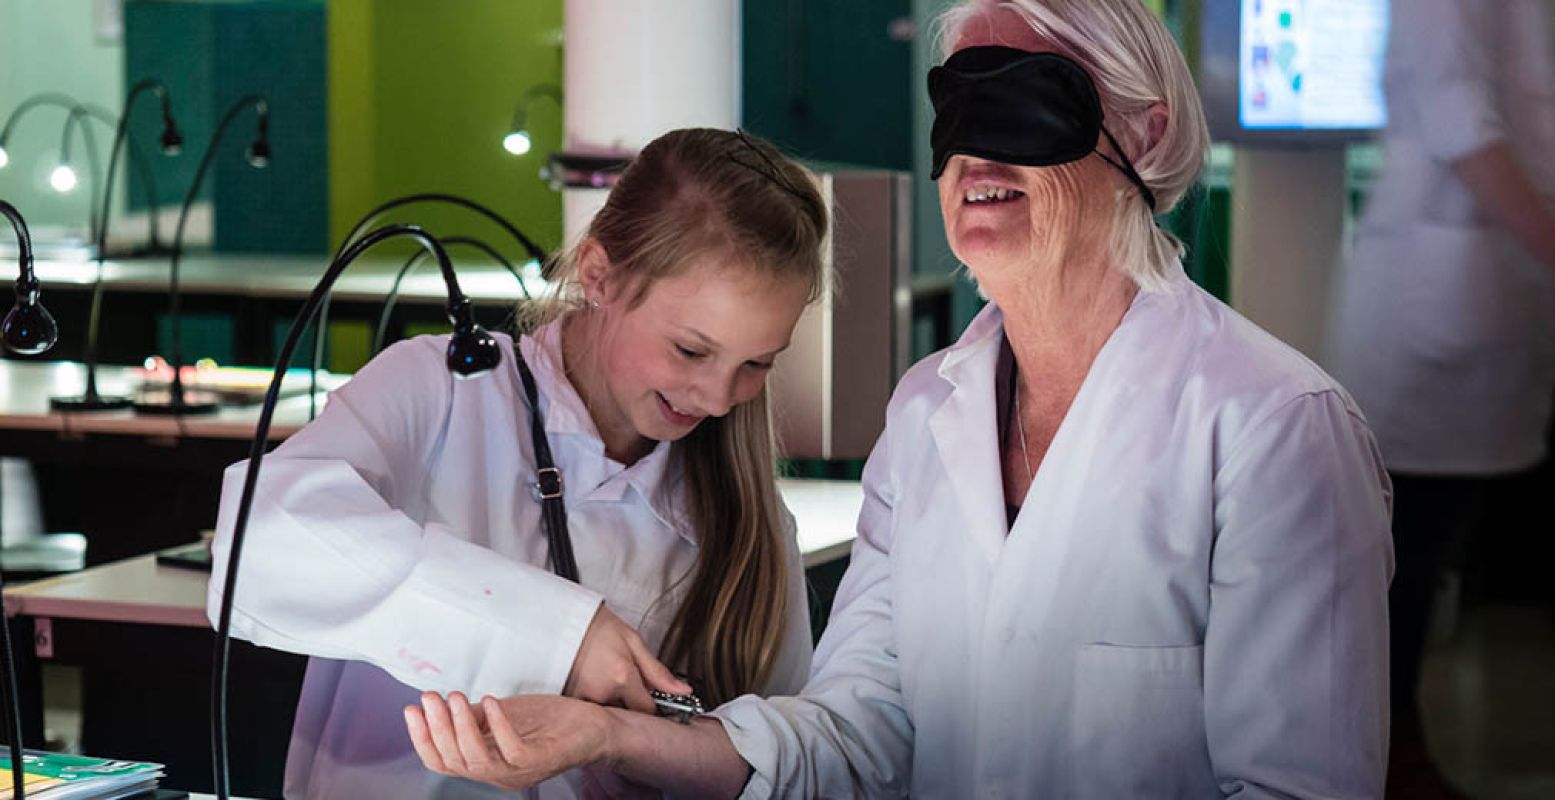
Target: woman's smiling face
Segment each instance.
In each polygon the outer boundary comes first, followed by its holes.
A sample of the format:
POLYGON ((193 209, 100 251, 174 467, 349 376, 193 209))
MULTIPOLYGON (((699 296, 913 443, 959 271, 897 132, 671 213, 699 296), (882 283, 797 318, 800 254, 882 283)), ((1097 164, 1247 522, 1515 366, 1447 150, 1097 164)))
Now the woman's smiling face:
MULTIPOLYGON (((937 183, 947 238, 953 252, 991 294, 1007 279, 1020 280, 1033 263, 1062 256, 1063 251, 1108 225, 1115 202, 1113 180, 1102 160, 1089 157, 1053 167, 1024 167, 962 155, 951 157, 937 183)), ((1015 11, 1000 6, 967 22, 954 46, 956 51, 970 47, 996 45, 1034 52, 1064 52, 1033 30, 1030 24, 1015 11)))

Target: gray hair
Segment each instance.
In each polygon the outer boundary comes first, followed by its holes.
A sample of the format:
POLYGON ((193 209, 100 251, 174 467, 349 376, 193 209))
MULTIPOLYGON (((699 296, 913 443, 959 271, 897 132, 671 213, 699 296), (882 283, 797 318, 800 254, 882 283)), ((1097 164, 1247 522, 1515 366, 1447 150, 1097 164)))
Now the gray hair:
MULTIPOLYGON (((1164 24, 1139 0, 966 0, 943 13, 936 22, 939 50, 947 58, 968 22, 993 8, 1008 8, 1029 23, 1033 30, 1084 67, 1097 86, 1109 130, 1128 151, 1138 174, 1156 197, 1156 214, 1169 213, 1194 185, 1206 161, 1210 139, 1198 91, 1183 56, 1164 24), (1167 126, 1159 142, 1147 152, 1138 153, 1148 138, 1146 110, 1156 102, 1164 105, 1168 113, 1167 126)), ((1145 291, 1162 289, 1186 250, 1180 240, 1155 224, 1152 212, 1131 183, 1119 191, 1119 200, 1110 238, 1112 253, 1120 267, 1145 291)))

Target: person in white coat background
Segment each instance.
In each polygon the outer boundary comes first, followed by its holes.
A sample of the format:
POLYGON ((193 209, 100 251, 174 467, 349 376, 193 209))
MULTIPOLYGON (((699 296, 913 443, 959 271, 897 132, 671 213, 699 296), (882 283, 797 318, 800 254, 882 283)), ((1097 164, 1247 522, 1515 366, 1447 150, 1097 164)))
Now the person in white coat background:
POLYGON ((1399 568, 1391 590, 1393 760, 1389 788, 1406 797, 1456 796, 1436 771, 1429 756, 1418 707, 1419 680, 1430 613, 1444 560, 1476 531, 1496 481, 1543 462, 1555 390, 1555 63, 1550 52, 1555 37, 1549 0, 1392 0, 1385 78, 1389 123, 1382 137, 1384 166, 1372 187, 1338 293, 1333 368, 1375 428, 1395 490, 1394 540, 1399 568))
MULTIPOLYGON (((809 174, 763 141, 725 130, 670 131, 647 146, 623 174, 580 245, 558 264, 559 295, 551 304, 519 313, 538 325, 516 343, 501 335, 502 366, 481 379, 454 380, 443 365, 447 336, 421 337, 394 345, 333 394, 322 415, 267 457, 258 485, 233 618, 234 634, 261 645, 310 655, 286 769, 287 798, 405 798, 499 796, 491 787, 426 771, 417 757, 401 710, 424 689, 482 695, 545 692, 652 712, 649 689, 690 692, 663 664, 687 675, 709 704, 751 692, 797 692, 809 667, 811 638, 802 564, 792 522, 777 493, 765 378, 823 277, 820 246, 828 224, 825 204, 809 174), (556 575, 537 487, 539 459, 523 369, 533 374, 544 439, 561 473, 566 533, 574 547, 578 583, 556 575)), ((580 797, 590 783, 620 789, 608 771, 572 772, 537 788, 537 797, 580 797)), ((245 463, 228 469, 215 549, 224 566, 245 463)), ((209 613, 220 608, 221 570, 210 581, 209 613)))
POLYGON ((1382 791, 1387 745, 1388 480, 1371 433, 1349 395, 1317 367, 1192 284, 1180 267, 1181 245, 1153 222, 1194 184, 1209 142, 1194 82, 1168 31, 1138 0, 980 0, 958 5, 941 20, 950 57, 928 77, 936 115, 931 145, 948 242, 991 301, 953 346, 917 364, 904 376, 889 405, 886 428, 866 465, 857 541, 805 689, 796 697, 741 697, 687 726, 558 697, 525 696, 484 703, 484 719, 462 711, 425 759, 446 770, 517 788, 579 763, 602 762, 650 784, 688 795, 765 797, 1376 798, 1382 791))

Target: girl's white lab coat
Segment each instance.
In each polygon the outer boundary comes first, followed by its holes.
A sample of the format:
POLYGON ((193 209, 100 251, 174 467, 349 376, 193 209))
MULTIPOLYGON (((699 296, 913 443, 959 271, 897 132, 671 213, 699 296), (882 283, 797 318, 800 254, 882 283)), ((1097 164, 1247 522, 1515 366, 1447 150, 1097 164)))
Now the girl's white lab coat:
POLYGON ((1530 467, 1543 459, 1555 381, 1555 274, 1483 217, 1467 187, 1453 174, 1453 162, 1498 141, 1507 143, 1550 205, 1555 208, 1555 65, 1551 58, 1550 0, 1393 0, 1386 72, 1389 124, 1383 136, 1385 163, 1372 189, 1338 293, 1333 363, 1335 375, 1352 393, 1374 427, 1390 470, 1419 474, 1491 475, 1530 467))
MULTIPOLYGON (((673 585, 693 568, 696 549, 678 474, 665 443, 628 469, 608 459, 581 400, 562 374, 556 324, 520 341, 539 387, 549 441, 566 483, 568 520, 583 585, 575 585, 549 573, 539 504, 530 491, 535 478, 527 407, 508 338, 498 337, 504 358, 494 374, 457 381, 444 366, 445 337, 422 337, 392 346, 334 394, 320 417, 265 458, 242 559, 232 628, 241 639, 311 656, 287 758, 285 790, 287 797, 392 798, 512 796, 480 784, 438 776, 423 769, 410 744, 401 710, 424 690, 500 696, 560 692, 585 631, 602 600, 657 650, 685 589, 673 585)), ((788 632, 770 690, 793 692, 801 685, 811 653, 801 560, 795 544, 790 564, 788 632)), ((231 530, 246 466, 244 461, 226 472, 208 613, 216 618, 231 530)), ((570 773, 536 787, 538 797, 578 795, 579 775, 570 773)))
POLYGON ((798 698, 740 698, 717 712, 741 754, 755 767, 746 796, 1055 798, 1380 797, 1387 746, 1387 586, 1390 578, 1389 485, 1371 434, 1347 394, 1319 369, 1188 282, 1178 269, 1170 291, 1140 294, 1097 357, 1045 457, 1012 529, 1006 528, 995 411, 995 374, 1003 335, 1001 311, 988 306, 953 347, 912 367, 891 399, 884 433, 866 466, 859 534, 807 687, 798 698))

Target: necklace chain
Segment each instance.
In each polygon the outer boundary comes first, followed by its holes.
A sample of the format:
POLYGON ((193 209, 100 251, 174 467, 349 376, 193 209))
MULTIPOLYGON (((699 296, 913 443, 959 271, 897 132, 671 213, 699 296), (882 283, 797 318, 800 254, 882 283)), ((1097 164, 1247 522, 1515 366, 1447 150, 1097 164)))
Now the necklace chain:
POLYGON ((1020 381, 1018 375, 1014 377, 1015 383, 1014 397, 1015 405, 1015 411, 1023 461, 1028 477, 1028 485, 1034 481, 1034 474, 1029 457, 1026 433, 1024 427, 1024 421, 1020 401, 1020 381))

